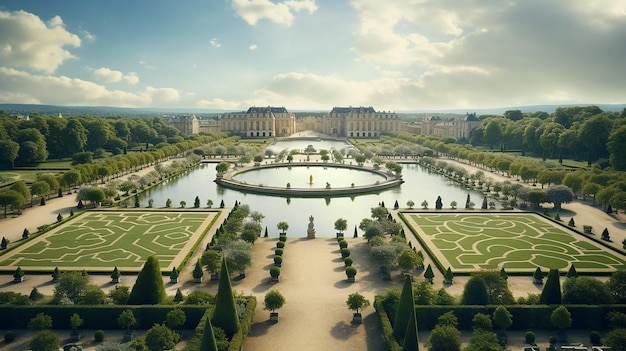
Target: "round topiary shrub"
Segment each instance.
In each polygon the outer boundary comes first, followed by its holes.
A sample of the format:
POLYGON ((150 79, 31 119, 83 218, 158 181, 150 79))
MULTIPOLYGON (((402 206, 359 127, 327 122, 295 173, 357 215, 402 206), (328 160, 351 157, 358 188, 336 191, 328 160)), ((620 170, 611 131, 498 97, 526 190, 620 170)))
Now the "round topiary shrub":
POLYGON ((342 248, 340 251, 342 258, 346 259, 345 258, 350 256, 350 250, 347 248, 342 248))
POLYGON ((104 339, 104 331, 102 330, 97 330, 94 335, 94 340, 97 342, 102 342, 104 339))
POLYGON ((283 260, 282 256, 276 256, 272 259, 274 260, 274 264, 277 265, 281 265, 283 260))
POLYGON ((355 277, 357 273, 357 269, 355 267, 351 266, 347 267, 346 266, 345 272, 347 277, 349 278, 353 278, 355 277))
POLYGON ((346 240, 341 240, 340 242, 339 240, 339 245, 340 249, 347 248, 348 246, 348 244, 346 240))
POLYGON ((352 257, 349 256, 344 258, 344 263, 346 267, 351 266, 352 266, 353 262, 353 261, 352 257))
POLYGON ((287 236, 285 235, 280 235, 279 237, 279 241, 282 242, 286 242, 287 238, 287 236))
POLYGON ((592 345, 600 345, 601 343, 601 337, 600 333, 596 331, 592 331, 590 334, 590 341, 592 345))
POLYGON ((276 245, 277 247, 278 248, 284 248, 285 246, 285 242, 281 241, 279 241, 279 243, 278 241, 276 245))
POLYGON ((275 249, 274 253, 276 254, 274 255, 281 256, 282 256, 284 251, 285 250, 281 248, 276 248, 278 249, 275 249))
POLYGON ((6 332, 5 331, 4 337, 4 341, 7 343, 13 342, 15 339, 15 335, 14 331, 10 330, 6 332))
POLYGON ((525 340, 527 344, 534 344, 535 340, 536 340, 536 336, 534 332, 530 331, 527 331, 525 335, 525 340))
POLYGON ((275 280, 277 280, 280 275, 280 268, 278 267, 272 267, 270 270, 270 276, 275 280))

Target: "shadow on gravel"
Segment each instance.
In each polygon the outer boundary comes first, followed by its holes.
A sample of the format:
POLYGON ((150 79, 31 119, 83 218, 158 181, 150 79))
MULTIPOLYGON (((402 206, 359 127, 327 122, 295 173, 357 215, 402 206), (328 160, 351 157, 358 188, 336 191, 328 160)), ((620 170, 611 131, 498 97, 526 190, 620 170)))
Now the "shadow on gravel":
POLYGON ((268 291, 276 285, 276 282, 272 282, 270 277, 267 278, 262 280, 262 282, 251 289, 255 293, 260 293, 268 291))
POLYGON ((267 334, 268 330, 276 323, 270 322, 269 319, 265 321, 253 323, 250 330, 248 334, 248 337, 259 337, 267 334))
POLYGON ((331 328, 331 335, 336 339, 346 340, 358 333, 357 327, 360 325, 348 323, 344 321, 341 321, 331 328))

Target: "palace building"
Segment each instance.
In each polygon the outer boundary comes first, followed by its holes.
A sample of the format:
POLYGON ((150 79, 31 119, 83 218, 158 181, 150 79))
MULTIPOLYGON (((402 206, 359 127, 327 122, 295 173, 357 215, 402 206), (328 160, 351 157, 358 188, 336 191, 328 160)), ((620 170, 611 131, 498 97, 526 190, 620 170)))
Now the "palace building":
POLYGON ((296 121, 295 116, 284 107, 271 107, 251 107, 246 111, 231 113, 226 113, 221 116, 218 121, 219 127, 221 131, 226 131, 248 137, 286 137, 296 132, 296 121))

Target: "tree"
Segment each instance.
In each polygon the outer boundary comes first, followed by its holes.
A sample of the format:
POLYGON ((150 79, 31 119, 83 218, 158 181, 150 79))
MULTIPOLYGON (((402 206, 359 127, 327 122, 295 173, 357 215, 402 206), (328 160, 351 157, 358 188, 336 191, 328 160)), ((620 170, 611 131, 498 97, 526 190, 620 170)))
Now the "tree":
POLYGON ((438 210, 442 209, 443 205, 442 201, 441 196, 438 196, 436 200, 435 207, 438 210))
POLYGON ((546 282, 543 288, 541 293, 539 302, 542 304, 561 304, 561 293, 560 278, 558 269, 550 269, 547 278, 546 282))
POLYGON ((282 221, 277 224, 277 228, 284 234, 288 230, 289 226, 290 225, 286 222, 282 221))
POLYGON ((74 303, 79 303, 81 298, 83 297, 86 291, 89 280, 87 276, 78 271, 68 271, 60 274, 54 290, 54 300, 59 302, 64 296, 74 303))
POLYGON ((501 328, 502 332, 506 329, 512 325, 512 315, 504 306, 500 305, 494 310, 493 315, 493 323, 501 328))
POLYGON ((26 199, 18 192, 13 190, 6 189, 8 190, 0 190, 0 206, 3 206, 4 210, 4 218, 8 217, 7 216, 7 210, 9 207, 15 210, 19 210, 26 199))
POLYGON ((251 221, 253 222, 246 222, 243 227, 243 229, 241 235, 241 239, 249 243, 254 243, 259 236, 260 236, 262 229, 261 225, 257 222, 255 221, 251 221))
POLYGON ((448 326, 437 325, 432 331, 427 341, 426 346, 429 351, 461 351, 461 335, 459 331, 456 327, 448 326))
POLYGON ((343 233, 344 229, 345 231, 347 227, 347 220, 342 218, 340 218, 336 220, 334 224, 334 229, 340 231, 338 232, 343 233))
MULTIPOLYGON (((626 156, 622 150, 626 150, 626 125, 619 128, 611 133, 608 140, 607 146, 609 153, 609 157, 612 167, 620 171, 626 171, 626 156)), ((0 151, 2 148, 0 146, 0 151)), ((0 156, 0 161, 2 159, 0 156)))
POLYGON ((404 282, 398 305, 394 319, 393 328, 393 334, 395 338, 399 341, 404 339, 407 328, 409 322, 411 310, 415 308, 414 301, 414 297, 411 277, 406 276, 404 282))
POLYGON ((36 334, 31 340, 29 344, 31 351, 58 351, 60 347, 60 339, 57 334, 52 332, 48 330, 43 330, 36 334))
POLYGON ((161 324, 155 324, 148 330, 145 337, 146 345, 149 351, 157 351, 168 350, 174 348, 178 339, 178 335, 165 325, 161 324))
POLYGON ((76 333, 79 327, 82 325, 84 321, 77 313, 73 313, 71 317, 70 318, 70 324, 73 331, 74 332, 76 333))
POLYGON ((130 333, 130 328, 138 323, 137 322, 137 321, 132 310, 128 309, 127 309, 120 314, 117 319, 117 323, 121 328, 126 329, 126 334, 130 333))
POLYGON ((200 200, 198 196, 196 196, 194 200, 194 208, 199 208, 200 206, 200 200))
POLYGON ((226 162, 220 162, 215 168, 217 172, 218 175, 221 175, 227 172, 230 167, 230 163, 226 162))
POLYGON ((569 203, 574 200, 575 196, 570 188, 564 185, 556 185, 548 188, 545 193, 546 195, 546 201, 550 202, 554 204, 554 210, 561 210, 561 203, 569 203))
POLYGON ((528 199, 535 208, 539 208, 541 203, 545 202, 546 200, 546 193, 543 191, 538 189, 536 190, 532 190, 528 195, 528 199))
POLYGON ((222 329, 226 334, 230 338, 239 331, 240 327, 232 289, 227 264, 225 258, 222 260, 220 277, 216 299, 216 306, 211 319, 213 325, 222 329))
POLYGON ((480 276, 474 275, 469 279, 464 288, 461 303, 465 305, 485 305, 489 303, 489 297, 487 293, 487 286, 484 279, 480 276))
POLYGON ((550 316, 550 320, 553 326, 563 331, 571 326, 572 321, 570 313, 565 306, 561 305, 552 312, 550 316))
POLYGON ((491 331, 492 329, 492 323, 491 316, 481 313, 476 313, 473 318, 472 320, 473 328, 474 331, 480 330, 485 331, 491 331))
POLYGON ((134 284, 128 299, 128 304, 132 305, 147 304, 158 304, 164 301, 166 295, 161 271, 158 260, 156 256, 149 256, 141 271, 140 271, 134 284))
POLYGON ((265 294, 264 301, 264 310, 268 310, 273 313, 284 305, 286 301, 284 297, 278 290, 272 289, 265 294))
MULTIPOLYGON (((14 167, 14 163, 18 156, 20 145, 12 140, 0 140, 0 165, 6 164, 6 168, 11 169, 14 167)), ((5 168, 5 167, 0 166, 0 169, 5 168)))
POLYGON ((241 240, 236 240, 238 241, 233 241, 223 246, 222 250, 229 267, 234 271, 239 271, 242 275, 247 267, 251 266, 252 260, 252 244, 248 242, 241 240))
POLYGON ((368 300, 362 295, 358 293, 354 293, 349 295, 347 301, 346 299, 346 304, 350 310, 354 311, 355 313, 359 313, 359 309, 364 309, 370 305, 370 301, 368 300))
POLYGON ((620 269, 612 273, 607 283, 607 287, 611 294, 615 303, 626 303, 626 269, 620 269))
POLYGON ((424 278, 429 282, 432 284, 433 282, 434 277, 434 273, 430 264, 429 264, 426 269, 424 274, 424 278))
POLYGON ((127 286, 122 286, 118 285, 113 289, 109 292, 109 298, 112 300, 114 304, 119 305, 123 305, 127 304, 127 301, 130 294, 130 288, 127 286))
POLYGON ((424 263, 413 249, 407 249, 402 251, 398 257, 398 264, 403 271, 410 271, 416 268, 419 265, 424 263))
POLYGON ((31 185, 31 193, 43 199, 44 199, 46 195, 48 195, 51 189, 50 190, 50 186, 47 182, 40 180, 35 182, 31 185))
POLYGON ((221 259, 221 255, 218 251, 212 250, 206 250, 202 255, 200 260, 201 264, 205 266, 207 270, 211 273, 216 273, 220 269, 221 259))
POLYGON ((410 210, 411 209, 412 209, 415 204, 414 201, 410 200, 408 200, 407 203, 406 203, 410 210))
POLYGON ((38 330, 44 330, 52 328, 53 323, 52 321, 52 317, 42 312, 40 313, 39 313, 29 321, 28 326, 29 329, 38 330))
POLYGON ((260 224, 265 217, 265 215, 260 212, 256 211, 252 211, 249 216, 255 223, 260 224))
POLYGON ((514 299, 511 292, 508 287, 507 280, 503 278, 499 271, 493 270, 486 271, 481 271, 474 274, 474 276, 478 276, 482 278, 485 283, 488 297, 488 304, 503 304, 505 305, 514 303, 514 299))
POLYGON ((577 277, 576 279, 567 279, 563 285, 563 298, 562 296, 563 303, 570 304, 607 304, 612 303, 612 296, 606 284, 592 277, 577 277))
POLYGON ((616 351, 622 351, 626 350, 626 328, 619 328, 609 331, 606 335, 604 341, 604 345, 605 345, 616 351))

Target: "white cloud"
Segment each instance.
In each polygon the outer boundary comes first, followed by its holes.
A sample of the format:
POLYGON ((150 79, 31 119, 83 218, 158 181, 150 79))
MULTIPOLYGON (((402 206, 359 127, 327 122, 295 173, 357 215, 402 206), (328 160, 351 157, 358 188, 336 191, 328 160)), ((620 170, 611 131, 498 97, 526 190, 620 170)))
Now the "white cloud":
POLYGON ((62 19, 58 16, 53 17, 46 24, 36 15, 23 11, 8 12, 0 10, 0 60, 4 66, 17 67, 52 73, 67 60, 75 57, 68 51, 63 48, 67 46, 80 47, 81 41, 78 36, 67 31, 64 27, 62 19))
POLYGON ((255 44, 253 44, 249 46, 249 50, 254 51, 257 49, 257 45, 255 44))
POLYGON ((31 103, 65 105, 83 105, 133 107, 156 106, 165 106, 164 102, 171 102, 180 100, 180 94, 177 89, 147 87, 144 91, 132 92, 120 90, 111 90, 102 85, 79 79, 62 76, 37 75, 27 72, 5 67, 0 67, 0 101, 8 103, 31 103))
POLYGON ((217 48, 221 47, 221 42, 220 44, 217 38, 212 38, 209 42, 209 44, 213 47, 217 48))
POLYGON ((86 30, 81 30, 81 34, 83 39, 88 42, 90 43, 95 42, 96 38, 96 36, 86 30))
POLYGON ((119 82, 123 80, 130 84, 135 84, 139 83, 139 78, 136 72, 129 72, 127 75, 120 71, 110 69, 105 67, 100 67, 102 68, 95 69, 93 73, 95 78, 101 81, 108 83, 114 83, 119 82))
POLYGON ((210 100, 204 99, 200 100, 196 102, 196 107, 201 108, 219 109, 232 110, 240 109, 244 108, 243 104, 242 102, 228 101, 219 98, 215 98, 210 100))
POLYGON ((250 25, 256 25, 260 19, 268 19, 269 21, 287 26, 291 26, 294 20, 294 16, 293 12, 297 12, 305 10, 311 14, 317 10, 317 6, 314 0, 291 0, 280 2, 273 2, 269 0, 232 0, 233 7, 239 16, 240 16, 250 25))

